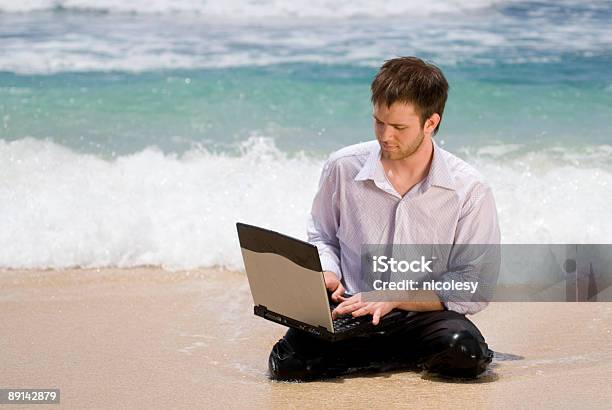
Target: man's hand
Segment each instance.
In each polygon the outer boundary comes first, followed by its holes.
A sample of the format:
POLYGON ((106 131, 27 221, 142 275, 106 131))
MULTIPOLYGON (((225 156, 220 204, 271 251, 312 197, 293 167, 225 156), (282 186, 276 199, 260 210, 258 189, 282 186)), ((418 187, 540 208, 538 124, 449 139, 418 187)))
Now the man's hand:
POLYGON ((332 292, 331 299, 337 303, 341 302, 346 299, 343 297, 345 290, 343 286, 336 275, 336 274, 330 271, 323 271, 325 283, 326 289, 332 292))
POLYGON ((334 319, 341 315, 351 313, 353 317, 363 316, 369 314, 373 316, 372 323, 377 326, 381 318, 395 308, 399 306, 399 302, 366 302, 362 301, 362 294, 359 293, 346 299, 333 310, 332 317, 334 319))

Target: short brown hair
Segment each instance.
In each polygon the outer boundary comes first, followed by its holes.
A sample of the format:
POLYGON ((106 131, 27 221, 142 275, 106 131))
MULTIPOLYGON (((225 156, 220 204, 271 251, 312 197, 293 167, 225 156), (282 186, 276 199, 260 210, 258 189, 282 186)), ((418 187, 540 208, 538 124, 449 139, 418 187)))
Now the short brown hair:
MULTIPOLYGON (((436 113, 442 117, 448 94, 448 82, 439 68, 416 57, 401 57, 385 61, 371 84, 372 95, 371 100, 374 105, 386 104, 387 108, 396 102, 409 103, 413 104, 420 118, 421 128, 430 116, 436 113)), ((437 134, 440 123, 433 132, 437 134)))

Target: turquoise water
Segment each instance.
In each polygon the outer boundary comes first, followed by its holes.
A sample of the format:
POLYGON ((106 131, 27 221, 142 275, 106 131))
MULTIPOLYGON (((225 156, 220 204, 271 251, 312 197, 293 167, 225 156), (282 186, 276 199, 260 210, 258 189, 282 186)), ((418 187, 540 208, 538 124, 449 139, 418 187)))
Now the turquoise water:
MULTIPOLYGON (((66 73, 41 76, 6 73, 0 75, 0 116, 2 123, 0 138, 12 140, 28 136, 47 138, 80 151, 110 155, 134 153, 154 144, 167 152, 183 152, 198 145, 214 150, 233 152, 240 141, 254 135, 273 137, 281 150, 325 153, 344 145, 372 138, 369 85, 376 71, 372 68, 341 65, 303 64, 256 68, 203 69, 134 74, 130 73, 66 73)), ((611 142, 612 131, 612 74, 607 65, 612 60, 605 56, 584 58, 568 68, 573 56, 567 56, 562 63, 533 64, 490 67, 443 67, 452 86, 439 138, 444 140, 450 148, 505 143, 520 143, 534 147, 595 145, 611 142)))

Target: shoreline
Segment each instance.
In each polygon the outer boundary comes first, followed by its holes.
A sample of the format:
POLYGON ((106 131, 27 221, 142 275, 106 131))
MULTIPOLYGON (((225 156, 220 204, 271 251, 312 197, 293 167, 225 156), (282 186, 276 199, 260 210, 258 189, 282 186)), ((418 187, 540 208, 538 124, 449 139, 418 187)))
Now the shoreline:
POLYGON ((466 382, 443 380, 416 372, 395 372, 372 375, 360 375, 309 383, 287 383, 270 381, 267 377, 267 356, 273 344, 283 335, 285 328, 254 316, 246 275, 216 268, 174 272, 152 267, 127 269, 0 270, 0 349, 3 353, 4 370, 0 375, 0 386, 18 388, 60 388, 62 405, 72 407, 244 407, 315 406, 334 407, 339 403, 351 402, 358 407, 415 405, 429 408, 454 406, 518 408, 527 406, 554 407, 577 402, 589 407, 606 407, 612 398, 607 386, 612 372, 612 303, 552 303, 494 302, 482 312, 470 317, 481 330, 496 356, 489 370, 478 380, 466 382))

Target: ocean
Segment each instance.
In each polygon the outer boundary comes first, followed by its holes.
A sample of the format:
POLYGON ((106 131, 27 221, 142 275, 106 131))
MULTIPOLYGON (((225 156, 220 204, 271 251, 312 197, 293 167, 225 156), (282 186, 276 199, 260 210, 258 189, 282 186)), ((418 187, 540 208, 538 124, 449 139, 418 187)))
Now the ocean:
POLYGON ((284 2, 277 0, 224 1, 0 0, 0 268, 130 267, 149 264, 175 270, 214 266, 243 269, 234 224, 239 221, 265 226, 304 239, 306 220, 324 160, 333 151, 345 145, 373 139, 369 85, 384 60, 403 55, 415 55, 440 65, 450 84, 450 92, 437 142, 476 167, 494 189, 504 243, 610 243, 612 224, 612 1, 443 1, 427 4, 413 0, 384 2, 319 0, 284 2))

